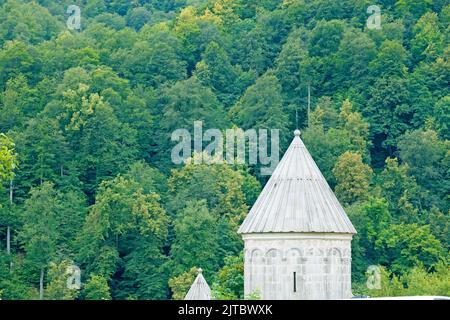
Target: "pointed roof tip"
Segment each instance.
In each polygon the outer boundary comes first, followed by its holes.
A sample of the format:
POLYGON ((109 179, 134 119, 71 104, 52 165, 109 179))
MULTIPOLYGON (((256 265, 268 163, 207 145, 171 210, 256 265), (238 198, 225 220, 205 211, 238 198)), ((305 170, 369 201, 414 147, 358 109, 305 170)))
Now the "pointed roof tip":
POLYGON ((297 128, 294 132, 294 136, 296 137, 300 137, 301 133, 302 132, 298 129, 297 128))
POLYGON ((202 268, 198 268, 197 270, 198 274, 190 288, 184 299, 185 300, 211 300, 211 291, 209 286, 202 274, 202 268))

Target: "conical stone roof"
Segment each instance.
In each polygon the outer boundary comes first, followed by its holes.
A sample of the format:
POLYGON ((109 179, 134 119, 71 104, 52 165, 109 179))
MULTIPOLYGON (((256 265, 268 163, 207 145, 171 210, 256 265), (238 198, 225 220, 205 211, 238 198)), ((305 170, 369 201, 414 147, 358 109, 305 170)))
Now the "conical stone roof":
POLYGON ((339 202, 308 151, 300 137, 300 131, 296 129, 294 139, 259 196, 239 230, 240 234, 255 233, 296 232, 309 233, 313 232, 324 233, 345 233, 354 234, 356 231, 339 202))
POLYGON ((202 274, 202 269, 198 269, 198 274, 185 297, 184 300, 211 300, 211 291, 205 279, 202 274))

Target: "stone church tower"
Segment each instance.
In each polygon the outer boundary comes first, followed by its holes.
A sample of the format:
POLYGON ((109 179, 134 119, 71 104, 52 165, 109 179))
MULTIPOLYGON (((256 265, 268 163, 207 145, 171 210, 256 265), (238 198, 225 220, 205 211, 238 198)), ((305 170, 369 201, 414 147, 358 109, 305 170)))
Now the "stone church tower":
POLYGON ((258 292, 262 299, 290 300, 303 299, 345 299, 351 297, 351 240, 356 231, 301 139, 299 130, 296 130, 294 139, 238 231, 242 236, 245 244, 244 255, 244 290, 246 295, 258 292))

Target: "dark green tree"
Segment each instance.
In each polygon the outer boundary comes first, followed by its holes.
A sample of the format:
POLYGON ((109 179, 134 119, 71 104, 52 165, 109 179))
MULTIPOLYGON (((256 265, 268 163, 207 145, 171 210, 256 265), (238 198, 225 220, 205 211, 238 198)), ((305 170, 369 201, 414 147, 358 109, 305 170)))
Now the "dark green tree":
POLYGON ((46 182, 42 186, 32 189, 30 193, 30 198, 25 201, 23 215, 23 227, 20 234, 21 241, 26 254, 27 261, 31 264, 32 268, 36 270, 40 277, 33 277, 34 279, 38 278, 39 288, 39 297, 42 301, 44 297, 44 276, 50 262, 57 258, 58 249, 57 245, 60 239, 60 233, 58 217, 62 206, 60 195, 54 188, 53 184, 46 182))
POLYGON ((288 118, 283 108, 283 101, 281 93, 281 86, 278 80, 272 73, 268 73, 259 78, 256 83, 248 88, 238 102, 234 105, 230 111, 230 115, 234 122, 242 129, 279 129, 282 144, 287 142, 288 128, 288 118))
POLYGON ((97 275, 91 275, 84 287, 83 292, 85 300, 110 300, 111 298, 110 289, 107 281, 104 277, 97 275))
POLYGON ((445 254, 441 243, 431 233, 429 225, 421 226, 414 224, 397 225, 393 224, 380 232, 379 237, 375 242, 376 249, 380 254, 380 263, 384 265, 390 265, 391 270, 398 274, 402 274, 412 267, 424 265, 426 269, 436 266, 441 259, 445 259, 445 254))
POLYGON ((205 201, 188 202, 186 207, 177 213, 173 223, 174 227, 174 241, 172 245, 170 254, 172 267, 172 275, 177 276, 194 266, 199 265, 204 271, 206 277, 209 278, 216 272, 221 264, 219 253, 219 246, 218 239, 220 231, 217 224, 218 218, 216 214, 209 211, 205 201))

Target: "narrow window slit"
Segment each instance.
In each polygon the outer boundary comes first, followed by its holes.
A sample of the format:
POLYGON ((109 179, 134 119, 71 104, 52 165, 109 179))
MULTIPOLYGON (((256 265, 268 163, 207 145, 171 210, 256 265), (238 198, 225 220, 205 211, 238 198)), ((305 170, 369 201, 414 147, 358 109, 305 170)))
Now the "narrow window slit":
POLYGON ((296 292, 297 292, 296 276, 296 272, 293 272, 293 291, 296 292))

